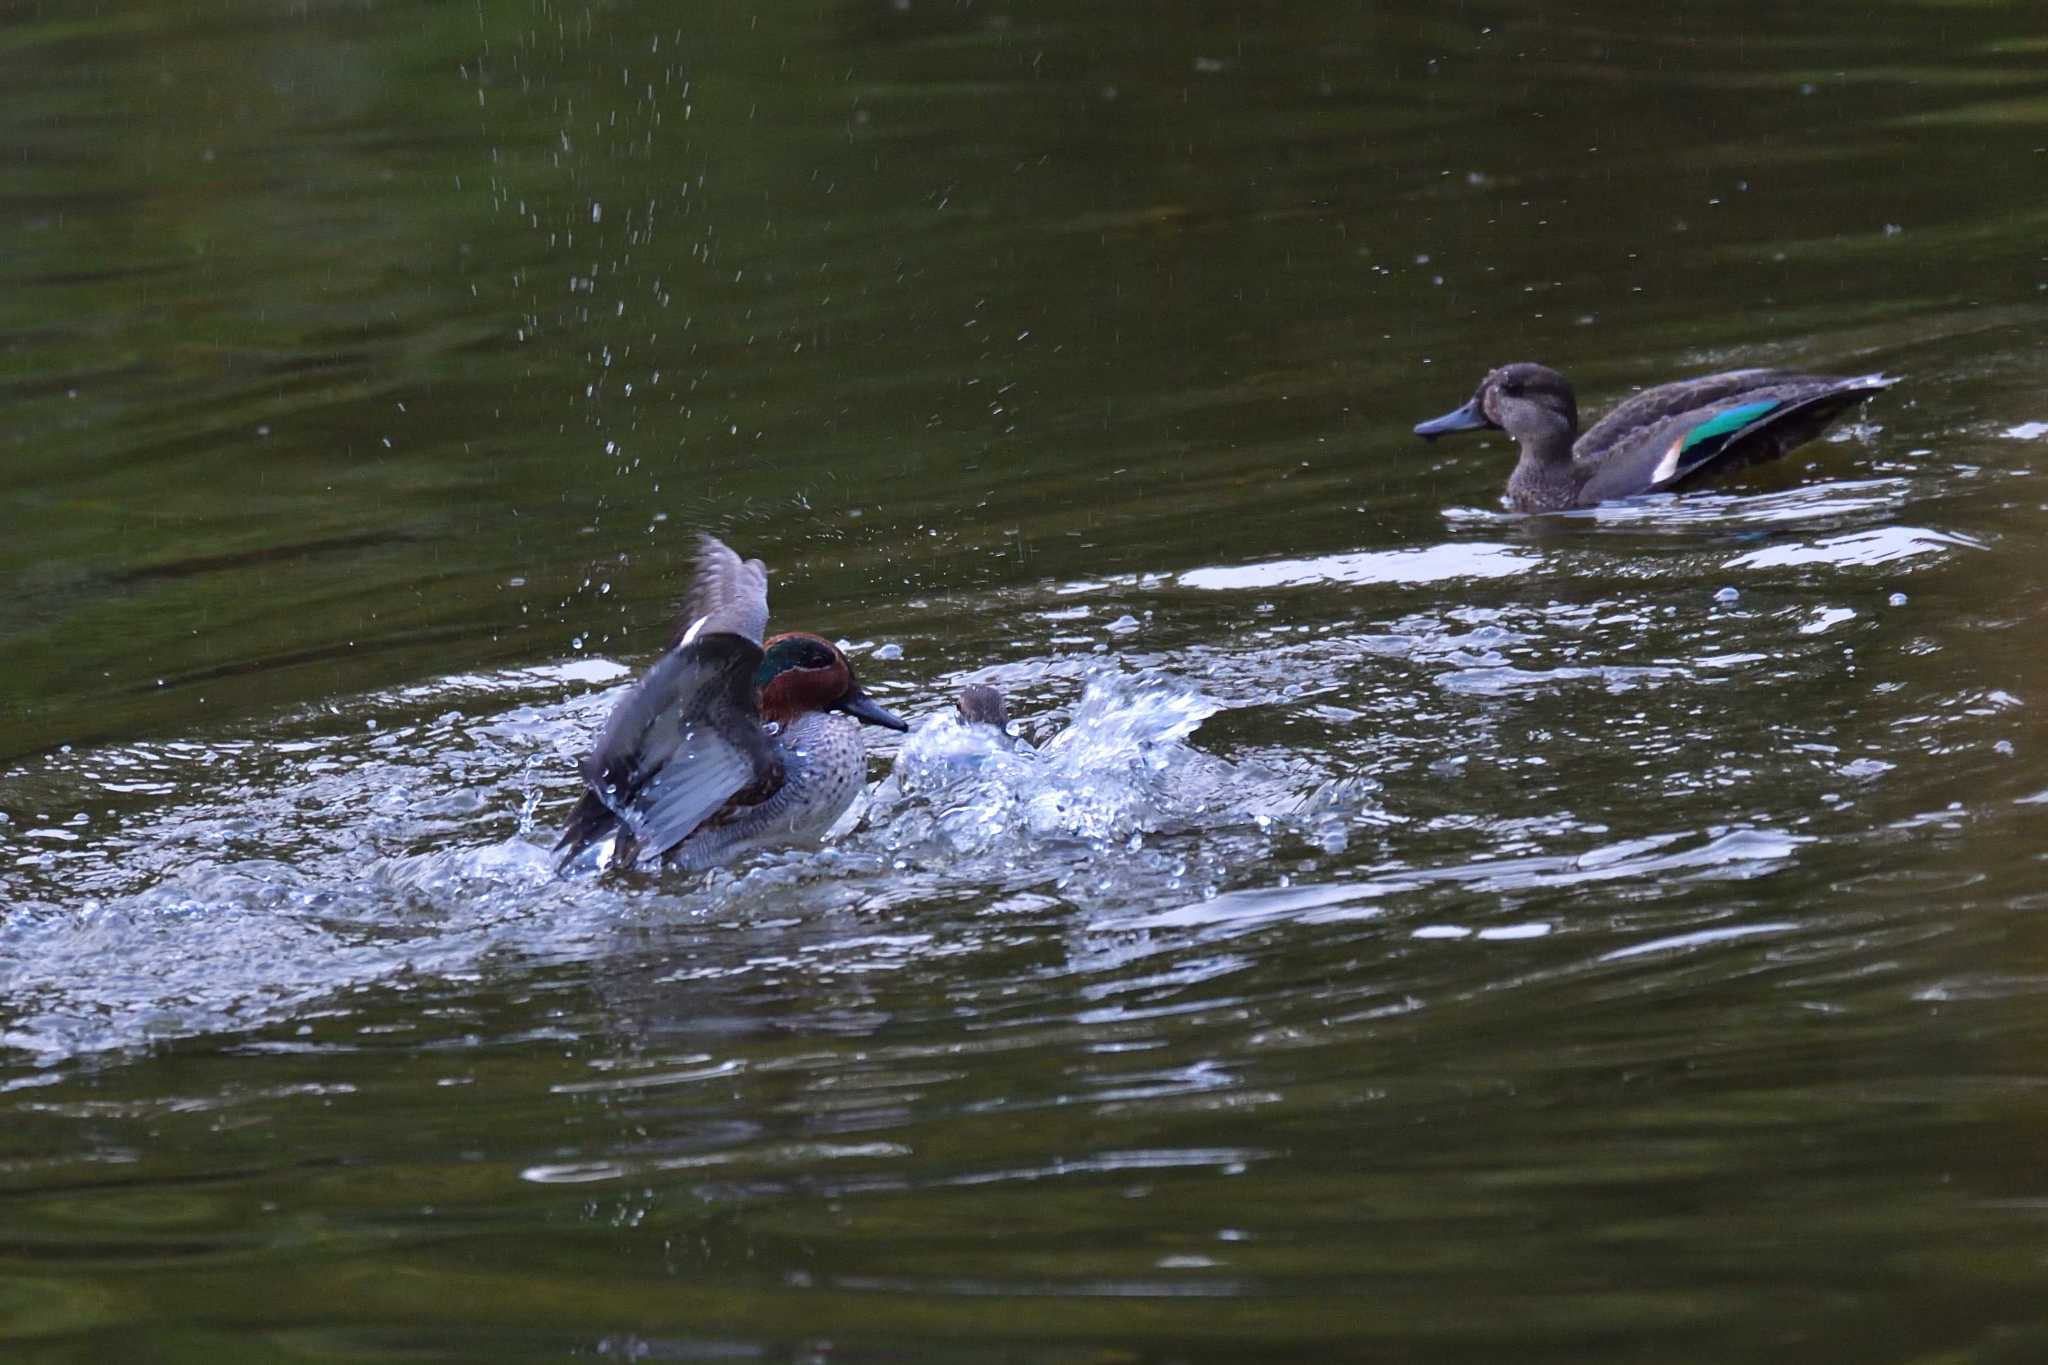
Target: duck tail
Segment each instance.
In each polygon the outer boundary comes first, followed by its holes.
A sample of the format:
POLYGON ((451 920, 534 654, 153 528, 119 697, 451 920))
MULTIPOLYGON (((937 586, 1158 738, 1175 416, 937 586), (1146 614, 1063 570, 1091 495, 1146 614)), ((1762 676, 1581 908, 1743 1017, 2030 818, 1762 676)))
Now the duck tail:
POLYGON ((633 837, 614 813, 594 792, 586 791, 572 813, 567 824, 553 848, 557 853, 556 870, 558 875, 566 875, 575 861, 588 849, 615 835, 619 842, 611 861, 623 866, 633 860, 633 837))

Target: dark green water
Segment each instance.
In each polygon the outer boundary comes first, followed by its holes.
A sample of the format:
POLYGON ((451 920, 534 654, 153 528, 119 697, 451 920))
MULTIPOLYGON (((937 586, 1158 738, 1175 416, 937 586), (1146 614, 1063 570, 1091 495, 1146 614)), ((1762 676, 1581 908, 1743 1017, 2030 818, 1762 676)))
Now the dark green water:
POLYGON ((0 9, 0 1058, 0 1357, 13 1362, 627 1359, 824 1361, 1675 1360, 2032 1361, 2048 1353, 2048 672, 2048 347, 2048 29, 2026 4, 1086 4, 30 3, 0 9), (933 841, 941 810, 885 797, 834 850, 671 883, 557 883, 542 857, 614 684, 660 649, 701 527, 770 562, 776 620, 851 640, 871 691, 926 718, 970 675, 997 680, 1064 776, 961 845, 933 841), (1905 377, 1832 439, 1715 494, 1543 519, 1495 512, 1509 457, 1499 438, 1424 448, 1407 429, 1461 401, 1489 365, 1528 357, 1565 369, 1591 412, 1659 379, 1753 363, 1905 377))

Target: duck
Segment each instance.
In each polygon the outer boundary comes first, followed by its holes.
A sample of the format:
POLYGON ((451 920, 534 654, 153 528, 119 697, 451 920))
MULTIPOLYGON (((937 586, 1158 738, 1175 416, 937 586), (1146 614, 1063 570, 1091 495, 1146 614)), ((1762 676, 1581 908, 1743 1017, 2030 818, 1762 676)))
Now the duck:
POLYGON ((609 867, 659 866, 694 871, 722 866, 754 849, 818 843, 862 791, 867 776, 862 726, 908 731, 906 722, 881 706, 862 689, 842 649, 821 635, 794 631, 764 639, 768 619, 767 570, 760 559, 744 559, 714 536, 702 536, 682 624, 667 650, 617 703, 594 746, 579 764, 585 789, 556 844, 558 872, 568 873, 586 851, 610 840, 609 867))
POLYGON ((1010 734, 1006 695, 998 688, 986 683, 973 683, 961 689, 952 707, 927 716, 896 751, 891 771, 876 791, 873 811, 889 812, 912 796, 927 796, 977 782, 985 783, 1020 762, 1036 761, 1031 744, 1010 734))
POLYGON ((1006 700, 1001 690, 991 684, 970 684, 962 690, 955 702, 956 714, 962 723, 971 726, 990 727, 999 732, 1007 733, 1008 721, 1006 700))
POLYGON ((1486 375, 1469 401, 1443 416, 1415 425, 1414 433, 1427 439, 1464 430, 1503 430, 1519 444, 1519 457, 1504 498, 1516 512, 1544 512, 1582 508, 1644 494, 1689 489, 1729 471, 1778 458, 1817 437, 1845 411, 1898 382, 1881 372, 1846 378, 1758 368, 1723 372, 1660 385, 1630 397, 1581 435, 1573 387, 1559 371, 1524 361, 1496 368, 1486 375))

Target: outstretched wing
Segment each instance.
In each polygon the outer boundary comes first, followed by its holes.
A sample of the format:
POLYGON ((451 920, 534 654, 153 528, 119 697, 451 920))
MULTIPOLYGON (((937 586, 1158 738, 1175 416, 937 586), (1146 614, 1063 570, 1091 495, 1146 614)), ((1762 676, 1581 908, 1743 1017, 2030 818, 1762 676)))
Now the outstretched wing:
POLYGON ((719 539, 705 534, 700 541, 698 559, 681 630, 672 647, 618 703, 594 749, 580 764, 587 788, 557 844, 561 867, 605 838, 616 838, 615 861, 658 860, 741 793, 757 800, 781 787, 784 776, 780 749, 764 734, 753 687, 768 617, 766 568, 760 560, 743 560, 719 539))
POLYGON ((615 706, 598 742, 582 763, 587 792, 557 844, 563 864, 608 835, 622 835, 615 861, 658 860, 742 791, 772 792, 782 784, 782 756, 765 732, 754 699, 754 673, 762 660, 762 646, 734 634, 703 634, 661 657, 615 706))
POLYGON ((732 632, 702 634, 664 655, 616 706, 596 746, 580 765, 588 790, 557 845, 564 865, 590 845, 619 834, 617 861, 657 860, 741 792, 776 790, 784 779, 780 753, 762 729, 752 683, 764 653, 757 642, 732 632))
POLYGON ((675 643, 687 643, 703 636, 727 632, 760 645, 764 637, 768 616, 766 568, 760 559, 743 560, 720 540, 707 534, 700 538, 696 571, 675 643))

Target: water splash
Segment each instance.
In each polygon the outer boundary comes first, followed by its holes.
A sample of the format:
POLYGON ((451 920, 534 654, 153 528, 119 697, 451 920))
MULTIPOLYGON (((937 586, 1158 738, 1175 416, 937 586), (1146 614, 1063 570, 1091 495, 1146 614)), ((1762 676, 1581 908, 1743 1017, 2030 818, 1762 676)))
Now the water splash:
POLYGON ((1108 669, 1089 678, 1066 724, 1040 748, 946 713, 925 724, 905 743, 869 811, 869 823, 881 848, 896 855, 934 846, 955 853, 982 853, 1027 841, 1072 840, 1101 849, 1160 831, 1187 826, 1221 805, 1232 775, 1229 764, 1184 745, 1203 720, 1225 708, 1223 704, 1172 678, 1154 674, 1133 679, 1108 669))

